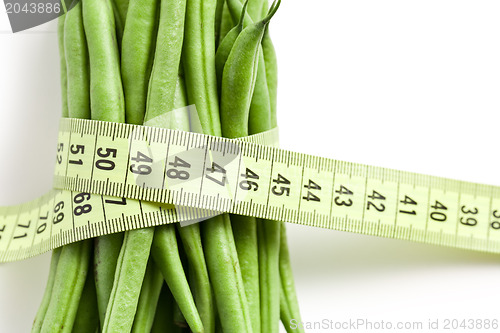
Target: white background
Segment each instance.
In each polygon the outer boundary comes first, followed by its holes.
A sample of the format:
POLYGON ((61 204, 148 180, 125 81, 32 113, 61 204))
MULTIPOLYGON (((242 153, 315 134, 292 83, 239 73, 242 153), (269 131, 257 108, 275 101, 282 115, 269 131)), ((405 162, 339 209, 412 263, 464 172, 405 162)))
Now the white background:
MULTIPOLYGON (((302 1, 284 0, 271 25, 272 33, 279 59, 279 123, 282 148, 345 160, 491 184, 500 186, 500 122, 500 5, 499 1, 389 0, 302 1)), ((303 321, 366 319, 374 321, 423 321, 425 328, 429 319, 500 319, 500 256, 292 225, 288 225, 289 239, 303 321)), ((54 22, 17 34, 11 34, 4 6, 0 8, 0 205, 15 204, 35 198, 50 189, 60 105, 58 54, 54 22)), ((25 332, 29 330, 44 289, 50 257, 46 254, 29 260, 0 265, 0 332, 25 332)))

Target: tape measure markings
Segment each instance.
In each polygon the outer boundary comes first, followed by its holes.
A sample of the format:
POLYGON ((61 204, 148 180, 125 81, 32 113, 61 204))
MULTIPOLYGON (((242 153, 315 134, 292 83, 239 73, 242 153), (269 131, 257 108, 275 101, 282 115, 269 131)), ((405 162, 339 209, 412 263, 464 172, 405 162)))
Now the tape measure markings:
POLYGON ((500 188, 340 161, 287 151, 262 145, 277 137, 276 131, 253 136, 250 143, 192 133, 132 125, 72 119, 63 119, 60 127, 55 178, 56 187, 67 189, 21 206, 0 209, 4 226, 0 231, 0 236, 10 235, 8 242, 0 240, 0 261, 21 259, 70 242, 125 230, 212 216, 218 212, 229 212, 326 228, 500 253, 500 188), (20 220, 28 217, 35 222, 33 229, 20 220), (43 211, 48 211, 45 223, 40 220, 43 211), (61 214, 71 214, 71 225, 61 214), (37 231, 42 224, 45 230, 39 235, 37 231), (191 207, 173 208, 172 204, 191 207), (20 227, 24 233, 15 234, 20 227))
MULTIPOLYGON (((189 220, 196 216, 211 217, 214 213, 192 208, 183 209, 180 216, 172 205, 138 201, 130 199, 91 194, 84 191, 54 190, 35 200, 19 205, 7 207, 0 207, 0 262, 24 259, 47 251, 53 248, 84 239, 127 230, 189 220), (23 220, 32 221, 27 224, 28 228, 24 228, 23 220), (19 228, 26 229, 26 233, 18 234, 19 228), (72 223, 65 223, 69 218, 71 214, 72 223), (120 210, 116 207, 127 207, 120 210), (88 205, 92 208, 83 208, 88 205), (42 217, 42 212, 46 212, 42 217)), ((79 131, 75 131, 75 124, 62 121, 58 138, 56 172, 65 176, 70 175, 75 183, 85 182, 89 183, 87 178, 92 174, 88 168, 77 172, 72 171, 71 165, 79 166, 83 164, 96 163, 95 157, 99 139, 107 135, 112 142, 134 135, 139 139, 143 138, 142 133, 108 123, 102 123, 98 133, 94 135, 92 123, 83 122, 78 125, 79 131), (94 150, 92 157, 86 150, 90 141, 94 150), (82 144, 83 148, 79 148, 77 144, 82 144)), ((244 139, 272 145, 278 137, 275 131, 249 137, 244 139)), ((153 131, 152 139, 167 142, 168 139, 163 132, 153 131)), ((200 137, 197 142, 189 141, 189 145, 200 143, 206 138, 200 137)), ((108 182, 102 186, 114 188, 114 184, 108 182)), ((130 153, 126 159, 130 161, 130 153)))
MULTIPOLYGON (((96 215, 97 211, 95 208, 92 216, 95 220, 74 221, 74 225, 69 227, 57 229, 57 225, 65 220, 64 214, 68 211, 62 211, 69 201, 74 202, 74 197, 83 194, 70 191, 53 191, 46 196, 50 199, 48 204, 41 204, 39 208, 32 210, 27 207, 21 208, 19 214, 9 214, 16 219, 12 226, 7 247, 8 251, 2 248, 2 261, 8 261, 26 258, 46 251, 52 248, 76 241, 111 233, 137 228, 160 225, 169 222, 174 222, 178 220, 174 210, 161 208, 172 206, 151 203, 147 203, 149 212, 144 210, 141 203, 135 200, 129 202, 136 202, 140 209, 128 207, 129 215, 120 212, 112 219, 105 218, 99 219, 96 215), (27 233, 15 235, 20 224, 19 219, 27 215, 33 215, 37 213, 36 221, 61 221, 55 224, 44 222, 47 229, 43 229, 40 233, 35 233, 32 238, 27 233), (23 244, 10 249, 11 242, 23 238, 31 238, 29 245, 23 244), (47 207, 47 213, 44 217, 39 213, 42 207, 47 207), (48 234, 39 241, 37 236, 47 230, 48 234), (58 216, 62 216, 59 220, 58 216)), ((104 196, 93 196, 95 200, 102 201, 102 207, 94 203, 92 207, 103 209, 103 215, 106 211, 104 196)), ((38 222, 32 232, 39 229, 38 222)), ((76 214, 70 214, 73 220, 76 214)))
MULTIPOLYGON (((380 212, 383 206, 378 206, 372 201, 368 201, 368 190, 376 191, 374 185, 368 185, 369 176, 375 179, 380 178, 383 184, 384 180, 395 178, 397 179, 400 173, 391 172, 386 169, 368 167, 354 164, 341 162, 338 168, 336 164, 334 168, 341 172, 344 171, 349 170, 349 180, 345 180, 346 183, 356 182, 354 177, 364 177, 365 183, 363 187, 356 183, 355 188, 363 188, 362 198, 363 202, 362 208, 368 202, 368 207, 372 207, 380 212)), ((287 169, 291 169, 291 165, 296 166, 302 164, 304 171, 307 164, 310 168, 313 162, 317 162, 317 165, 321 165, 321 159, 312 156, 298 155, 290 152, 278 151, 279 155, 275 155, 276 150, 270 148, 251 146, 250 144, 251 154, 255 154, 258 148, 262 148, 260 156, 256 156, 256 161, 263 163, 268 155, 272 155, 271 164, 271 173, 274 173, 276 168, 274 161, 281 162, 286 162, 287 169)), ((121 194, 128 196, 130 195, 139 198, 150 200, 154 199, 158 200, 158 196, 163 201, 173 202, 179 204, 194 204, 191 198, 184 193, 164 193, 159 195, 157 189, 147 192, 138 190, 131 194, 130 189, 126 189, 121 194)), ((431 177, 426 181, 422 180, 421 183, 427 183, 428 186, 444 187, 443 195, 446 195, 446 190, 448 190, 451 184, 452 189, 458 186, 463 188, 463 184, 448 180, 437 179, 431 177)), ((265 205, 260 205, 250 200, 250 206, 258 207, 255 213, 260 217, 267 217, 269 216, 259 216, 267 213, 268 215, 270 210, 272 215, 276 215, 276 210, 280 208, 268 204, 271 197, 271 192, 267 191, 267 201, 265 205), (265 213, 262 213, 262 208, 266 208, 265 213)), ((306 210, 306 213, 300 209, 289 211, 284 208, 281 215, 272 217, 280 217, 288 215, 287 213, 291 213, 289 219, 296 223, 298 218, 311 218, 306 210)), ((200 206, 204 208, 213 208, 211 202, 214 197, 213 196, 203 197, 200 191, 199 198, 200 206)), ((227 206, 231 204, 226 198, 219 198, 217 202, 218 206, 214 207, 218 210, 228 210, 231 208, 227 206)), ((109 192, 109 194, 117 195, 116 191, 109 189, 107 185, 102 183, 99 185, 95 182, 90 185, 90 187, 98 187, 100 192, 101 188, 109 192)), ((315 210, 313 210, 312 225, 321 224, 322 221, 316 221, 321 218, 322 217, 317 215, 315 210)), ((240 213, 248 213, 249 207, 247 204, 242 210, 237 210, 238 206, 236 204, 234 212, 240 213)), ((361 220, 365 219, 364 214, 371 213, 364 209, 358 209, 362 213, 361 220)), ((428 230, 429 220, 428 214, 426 214, 426 222, 424 234, 428 230)), ((432 192, 432 188, 429 187, 429 194, 428 199, 423 201, 431 202, 432 192)), ((441 212, 431 212, 431 215, 442 216, 445 214, 441 212)), ((248 146, 243 145, 242 153, 248 153, 248 146)), ((420 177, 416 177, 413 175, 412 181, 417 184, 420 177)), ((460 231, 460 225, 457 223, 455 233, 458 235, 460 231)), ((398 222, 398 212, 395 208, 394 211, 396 223, 398 222)), ((302 188, 301 188, 297 199, 301 202, 302 188)), ((384 222, 379 217, 377 220, 379 225, 384 222)), ((369 233, 378 233, 379 231, 370 230, 369 233)), ((120 188, 117 184, 113 184, 116 189, 120 188)), ((335 184, 336 180, 332 178, 332 182, 335 184)), ((203 182, 205 177, 201 177, 202 182, 203 182)), ((402 181, 397 181, 396 186, 402 181)), ((203 183, 199 185, 203 189, 203 183)), ((301 178, 301 183, 304 180, 302 176, 301 178)), ((321 167, 319 167, 319 172, 321 172, 321 167)), ((204 172, 202 176, 207 176, 204 172)), ((356 195, 361 192, 356 191, 356 195)), ((280 205, 285 206, 285 202, 280 205)), ((393 229, 393 234, 397 231, 393 229)), ((207 155, 208 151, 207 149, 205 156, 207 155)), ((332 169, 327 171, 331 173, 332 169)), ((344 203, 344 201, 339 201, 340 203, 344 203)), ((234 195, 238 195, 236 191, 234 195)), ((460 202, 460 198, 456 199, 460 202)), ((348 212, 345 216, 349 216, 348 212)), ((440 233, 442 233, 442 229, 440 229, 440 233)), ((277 172, 279 177, 280 172, 277 172)), ((430 209, 428 206, 428 213, 430 209)), ((270 178, 270 184, 272 179, 270 178)), ((456 208, 458 212, 458 206, 456 208)), ((331 219, 331 214, 329 218, 331 219)))

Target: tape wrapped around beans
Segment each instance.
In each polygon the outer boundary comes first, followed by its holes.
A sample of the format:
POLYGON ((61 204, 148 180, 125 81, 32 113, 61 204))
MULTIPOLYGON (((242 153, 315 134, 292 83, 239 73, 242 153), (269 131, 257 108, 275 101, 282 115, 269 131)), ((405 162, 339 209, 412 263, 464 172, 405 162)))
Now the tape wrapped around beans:
POLYGON ((271 146, 277 144, 277 129, 238 140, 233 140, 194 133, 127 124, 65 118, 60 125, 54 182, 55 189, 38 199, 19 205, 0 208, 0 262, 24 259, 76 241, 132 229, 177 222, 192 223, 226 212, 312 226, 489 252, 500 253, 500 187, 472 183, 340 161, 288 151, 271 146))

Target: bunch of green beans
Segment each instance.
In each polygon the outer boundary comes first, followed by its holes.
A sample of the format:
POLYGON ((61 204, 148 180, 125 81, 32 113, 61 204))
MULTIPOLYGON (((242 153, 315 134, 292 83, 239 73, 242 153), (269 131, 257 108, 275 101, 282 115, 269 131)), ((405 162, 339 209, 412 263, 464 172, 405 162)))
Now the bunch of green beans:
MULTIPOLYGON (((243 3, 238 0, 75 0, 70 11, 59 18, 59 42, 61 58, 62 116, 146 125, 188 131, 201 131, 207 134, 236 138, 276 128, 277 76, 276 56, 269 34, 269 23, 279 8, 281 0, 277 0, 269 7, 267 0, 249 0, 243 3), (200 126, 194 126, 189 114, 187 105, 195 105, 200 126)), ((242 216, 223 214, 197 224, 182 227, 174 224, 128 231, 79 242, 54 250, 46 289, 33 325, 33 332, 193 332, 278 333, 280 318, 288 332, 292 332, 289 321, 300 318, 287 244, 285 227, 282 223, 242 216)), ((80 197, 91 197, 90 193, 78 193, 80 197)), ((118 203, 127 206, 124 198, 118 203)))

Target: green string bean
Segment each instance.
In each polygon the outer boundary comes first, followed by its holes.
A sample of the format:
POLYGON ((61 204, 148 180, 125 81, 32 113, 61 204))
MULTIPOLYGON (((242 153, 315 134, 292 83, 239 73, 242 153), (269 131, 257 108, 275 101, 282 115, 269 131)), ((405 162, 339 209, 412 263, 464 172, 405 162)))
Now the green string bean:
POLYGON ((164 225, 156 228, 152 248, 153 257, 173 295, 189 326, 193 332, 203 332, 203 326, 190 290, 189 286, 179 254, 177 243, 177 239, 174 225, 164 225))
POLYGON ((233 28, 235 24, 232 17, 230 12, 229 11, 226 1, 224 1, 224 2, 221 15, 220 22, 218 38, 219 44, 217 45, 220 45, 220 43, 225 37, 229 31, 233 28))
POLYGON ((40 332, 47 309, 49 305, 52 292, 54 285, 55 277, 57 270, 57 266, 61 252, 62 248, 57 248, 52 251, 51 261, 49 270, 49 274, 46 286, 42 300, 36 315, 32 329, 31 333, 36 333, 40 332))
POLYGON ((99 328, 99 315, 97 305, 97 299, 94 280, 93 275, 88 272, 85 283, 75 319, 73 328, 72 333, 83 333, 96 332, 99 328))
POLYGON ((130 0, 127 13, 129 17, 126 21, 121 48, 121 72, 123 83, 125 102, 126 119, 127 123, 136 124, 143 124, 149 85, 156 44, 160 0, 130 0))
MULTIPOLYGON (((280 235, 280 243, 279 266, 282 290, 288 307, 290 318, 294 319, 298 322, 302 322, 295 288, 288 246, 287 239, 285 224, 282 224, 280 235)), ((297 332, 305 332, 299 329, 297 332)))
POLYGON ((230 53, 236 39, 240 33, 243 29, 243 21, 244 15, 248 1, 247 3, 246 1, 242 8, 242 11, 240 15, 240 18, 236 26, 229 31, 225 36, 217 49, 215 57, 215 61, 216 73, 218 90, 219 96, 221 92, 222 77, 224 66, 230 53))
POLYGON ((150 332, 152 328, 156 310, 162 286, 164 283, 164 278, 152 259, 151 257, 148 262, 142 286, 133 324, 132 330, 131 332, 135 333, 150 332))
POLYGON ((89 56, 87 48, 87 43, 83 23, 82 4, 79 0, 74 6, 73 9, 66 14, 66 19, 64 29, 64 46, 66 58, 67 83, 68 116, 74 118, 90 119, 90 84, 89 61, 89 56))
POLYGON ((92 240, 80 241, 63 247, 57 265, 57 271, 55 275, 51 297, 40 332, 44 333, 71 332, 73 327, 74 322, 89 266, 92 240))

